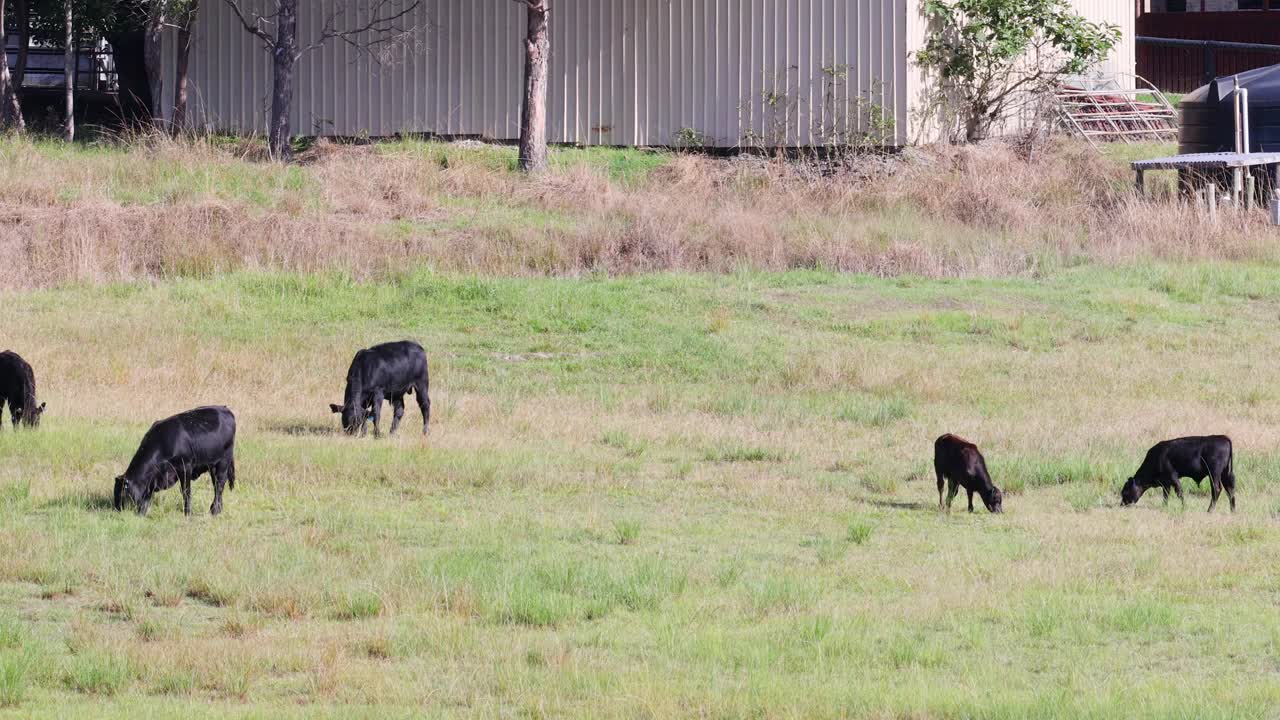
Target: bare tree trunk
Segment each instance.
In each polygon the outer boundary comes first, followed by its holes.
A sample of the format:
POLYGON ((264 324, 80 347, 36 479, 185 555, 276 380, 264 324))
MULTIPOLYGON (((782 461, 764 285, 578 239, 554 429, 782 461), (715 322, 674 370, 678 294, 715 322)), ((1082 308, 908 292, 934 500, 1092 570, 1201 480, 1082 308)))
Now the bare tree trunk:
POLYGON ((277 35, 273 52, 273 74, 272 105, 268 140, 271 157, 278 160, 289 161, 292 155, 290 144, 290 118, 293 93, 293 73, 297 55, 297 0, 278 0, 277 35))
POLYGON ((16 90, 20 91, 25 80, 25 75, 28 62, 30 43, 30 17, 28 0, 15 0, 14 6, 15 12, 15 18, 18 30, 19 44, 16 57, 16 63, 13 69, 13 81, 16 90))
POLYGON ((528 29, 525 43, 526 57, 524 77, 524 99, 522 111, 519 157, 519 167, 524 173, 535 174, 544 172, 548 166, 547 127, 547 102, 550 46, 549 29, 550 0, 525 0, 528 7, 528 29))
POLYGON ((73 19, 73 0, 64 0, 64 20, 65 24, 64 47, 65 99, 66 112, 65 139, 69 142, 73 141, 75 136, 74 103, 74 95, 76 72, 76 52, 73 19))
POLYGON ((5 28, 5 0, 0 0, 0 130, 15 129, 21 131, 24 127, 22 114, 15 87, 9 70, 7 52, 7 32, 5 28))
POLYGON ((159 127, 163 121, 163 80, 162 39, 166 18, 164 4, 156 3, 157 7, 153 9, 147 20, 144 49, 144 59, 150 92, 149 107, 152 125, 159 127))
POLYGON ((175 101, 172 118, 173 133, 180 133, 185 129, 188 103, 189 61, 193 37, 193 29, 199 9, 198 0, 191 0, 178 31, 177 42, 177 54, 175 66, 175 101))

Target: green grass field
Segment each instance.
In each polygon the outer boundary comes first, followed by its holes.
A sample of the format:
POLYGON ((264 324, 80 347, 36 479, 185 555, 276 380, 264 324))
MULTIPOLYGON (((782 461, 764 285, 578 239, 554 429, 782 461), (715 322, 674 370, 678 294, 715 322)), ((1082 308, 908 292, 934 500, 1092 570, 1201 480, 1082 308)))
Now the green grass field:
POLYGON ((508 279, 409 273, 362 285, 338 275, 251 274, 3 293, 4 343, 34 363, 49 411, 39 431, 0 434, 0 717, 444 717, 1267 718, 1280 706, 1280 575, 1280 409, 1274 363, 1280 348, 1280 269, 1248 264, 1132 265, 1111 270, 1089 265, 1030 279, 946 281, 815 273, 508 279), (177 489, 159 495, 148 519, 110 510, 110 488, 150 421, 202 403, 227 403, 239 414, 238 486, 214 521, 208 481, 196 484, 193 518, 183 518, 177 489), (329 412, 356 348, 406 336, 422 341, 433 361, 434 429, 424 440, 413 408, 398 438, 343 438, 329 412), (1190 488, 1186 511, 1151 492, 1137 508, 1118 508, 1118 488, 1157 439, 1207 431, 1234 436, 1241 511, 1206 515, 1207 488, 1190 488), (933 437, 950 430, 980 443, 1005 497, 1005 515, 939 513, 930 464, 933 437))

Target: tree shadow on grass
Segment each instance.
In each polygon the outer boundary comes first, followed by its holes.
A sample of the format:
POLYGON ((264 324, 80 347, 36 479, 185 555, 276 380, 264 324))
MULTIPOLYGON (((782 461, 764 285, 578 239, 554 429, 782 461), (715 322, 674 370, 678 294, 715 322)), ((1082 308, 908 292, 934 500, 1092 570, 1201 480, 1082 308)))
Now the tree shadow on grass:
POLYGON ((39 510, 75 509, 93 512, 108 511, 115 511, 112 495, 104 493, 79 492, 74 494, 64 496, 44 502, 37 506, 39 510))
POLYGON ((292 436, 331 436, 336 434, 337 430, 333 425, 308 422, 291 421, 291 422, 267 422, 263 429, 268 432, 292 436))
POLYGON ((908 501, 901 501, 883 500, 864 496, 857 499, 861 502, 872 506, 890 510, 909 511, 926 511, 937 512, 937 506, 931 503, 908 501))

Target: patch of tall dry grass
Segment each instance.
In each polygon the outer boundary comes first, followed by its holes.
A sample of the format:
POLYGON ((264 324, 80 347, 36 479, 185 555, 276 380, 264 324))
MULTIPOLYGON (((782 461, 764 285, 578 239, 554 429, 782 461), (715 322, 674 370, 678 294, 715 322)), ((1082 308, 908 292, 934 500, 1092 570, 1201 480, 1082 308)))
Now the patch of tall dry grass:
POLYGON ((721 159, 678 154, 640 181, 623 182, 588 164, 565 164, 544 178, 526 180, 493 160, 509 150, 445 145, 379 148, 320 144, 299 167, 283 168, 247 158, 245 151, 198 142, 142 141, 121 149, 75 151, 11 138, 0 145, 0 267, 0 287, 39 287, 67 281, 100 281, 213 273, 238 269, 341 270, 366 278, 417 265, 452 271, 509 274, 627 273, 664 270, 723 271, 746 267, 764 269, 821 268, 883 275, 992 276, 1028 274, 1083 261, 1114 263, 1145 259, 1270 259, 1272 231, 1258 214, 1228 213, 1215 225, 1172 195, 1141 201, 1131 191, 1128 170, 1078 143, 1059 141, 1033 162, 1006 145, 913 149, 896 159, 866 158, 858 171, 823 172, 812 164, 751 158, 721 159))

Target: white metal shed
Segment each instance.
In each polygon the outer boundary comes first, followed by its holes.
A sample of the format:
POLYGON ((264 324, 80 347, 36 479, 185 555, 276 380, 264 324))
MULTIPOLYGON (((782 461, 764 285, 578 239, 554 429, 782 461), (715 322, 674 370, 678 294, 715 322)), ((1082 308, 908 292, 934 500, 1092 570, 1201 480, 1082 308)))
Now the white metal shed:
MULTIPOLYGON (((845 118, 886 120, 887 140, 901 144, 913 139, 913 112, 923 87, 910 58, 926 36, 919 0, 557 0, 553 6, 550 139, 557 143, 660 146, 695 140, 727 148, 750 142, 792 145, 820 144, 845 129, 845 118)), ((368 136, 425 133, 505 140, 517 138, 522 75, 524 10, 510 0, 425 0, 405 23, 414 29, 408 41, 380 63, 342 43, 331 43, 298 62, 293 120, 295 133, 305 135, 368 136)), ((217 131, 260 132, 265 129, 270 90, 270 58, 223 2, 204 2, 200 10, 191 62, 191 123, 217 131)), ((1071 0, 1088 18, 1119 24, 1125 37, 1108 64, 1110 69, 1133 72, 1134 5, 1116 0, 1071 0)), ((318 33, 324 17, 347 0, 307 0, 299 14, 302 43, 318 33)), ((164 97, 172 98, 171 76, 165 80, 164 97)))

